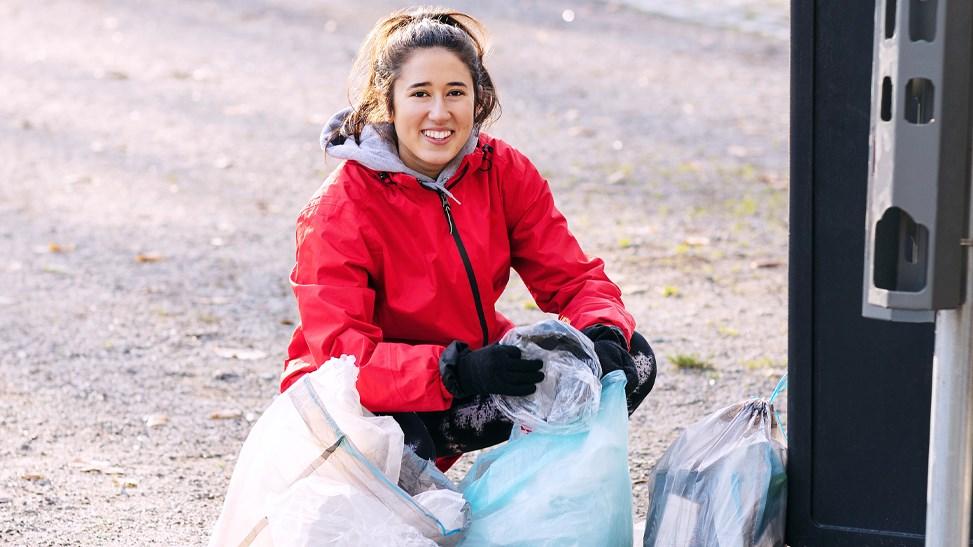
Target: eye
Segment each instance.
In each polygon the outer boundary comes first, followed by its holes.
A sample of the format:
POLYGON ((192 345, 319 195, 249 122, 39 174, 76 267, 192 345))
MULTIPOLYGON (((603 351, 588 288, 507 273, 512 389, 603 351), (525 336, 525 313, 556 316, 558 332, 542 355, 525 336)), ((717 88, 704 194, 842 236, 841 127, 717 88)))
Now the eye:
POLYGON ((417 91, 416 91, 411 94, 412 97, 428 97, 429 93, 425 91, 421 90, 417 91))
POLYGON ((459 89, 453 89, 448 92, 449 97, 450 96, 465 96, 466 94, 465 90, 459 89))

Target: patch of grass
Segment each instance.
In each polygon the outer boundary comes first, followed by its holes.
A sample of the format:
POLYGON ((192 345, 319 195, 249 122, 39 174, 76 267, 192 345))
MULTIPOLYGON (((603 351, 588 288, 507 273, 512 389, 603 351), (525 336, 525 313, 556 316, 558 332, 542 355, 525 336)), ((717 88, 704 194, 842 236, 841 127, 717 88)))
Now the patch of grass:
POLYGON ((755 166, 749 163, 745 163, 737 167, 736 172, 737 176, 742 179, 746 181, 751 182, 757 180, 757 176, 758 172, 755 166))
POLYGON ((632 246, 632 242, 629 238, 625 237, 619 238, 618 245, 618 246, 623 249, 627 248, 632 246))
POLYGON ((716 330, 721 336, 730 337, 735 337, 740 335, 739 331, 732 327, 724 325, 718 325, 716 330))
POLYGON ((685 370, 706 371, 713 370, 713 365, 694 354, 674 354, 668 358, 669 362, 681 370, 685 370))
POLYGON ((749 217, 755 215, 758 209, 758 205, 757 200, 750 196, 745 196, 738 199, 730 200, 727 202, 727 206, 737 217, 749 217))
POLYGON ((538 310, 539 308, 536 303, 533 299, 524 299, 522 303, 523 309, 528 310, 538 310))
POLYGON ((704 216, 708 214, 708 210, 705 206, 697 205, 693 206, 689 213, 689 217, 694 220, 704 216))
POLYGON ((208 313, 199 313, 198 317, 199 321, 205 324, 216 324, 220 322, 220 318, 215 315, 208 313))
POLYGON ((771 368, 776 368, 780 364, 768 357, 761 357, 744 361, 743 365, 750 370, 755 370, 771 368))
POLYGON ((672 297, 676 297, 680 296, 680 291, 677 286, 668 285, 661 288, 661 293, 663 297, 667 298, 672 297))
POLYGON ((683 174, 690 173, 695 174, 701 172, 700 164, 694 161, 687 161, 680 164, 676 166, 676 172, 683 174))

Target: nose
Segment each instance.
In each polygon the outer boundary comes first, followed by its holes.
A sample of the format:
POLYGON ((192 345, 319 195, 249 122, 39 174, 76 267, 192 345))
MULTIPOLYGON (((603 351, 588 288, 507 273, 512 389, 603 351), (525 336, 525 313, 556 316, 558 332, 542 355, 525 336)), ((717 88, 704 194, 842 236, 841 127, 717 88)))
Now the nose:
POLYGON ((432 121, 443 121, 448 120, 450 114, 444 97, 438 96, 433 99, 428 115, 429 119, 432 121))

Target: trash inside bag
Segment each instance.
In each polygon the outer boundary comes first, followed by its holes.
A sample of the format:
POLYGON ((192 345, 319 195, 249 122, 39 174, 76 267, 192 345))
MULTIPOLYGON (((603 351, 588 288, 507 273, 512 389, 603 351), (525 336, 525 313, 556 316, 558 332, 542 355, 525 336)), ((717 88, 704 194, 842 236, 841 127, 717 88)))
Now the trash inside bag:
POLYGON ((771 403, 761 399, 750 399, 722 409, 685 430, 659 461, 648 484, 650 498, 643 546, 730 547, 783 545, 786 501, 785 446, 771 403))
POLYGON ((355 386, 358 370, 351 356, 329 361, 304 377, 275 399, 254 426, 243 445, 229 485, 223 509, 210 538, 210 545, 456 545, 469 521, 469 507, 456 488, 439 470, 404 447, 403 432, 392 417, 375 417, 363 409, 355 386), (421 495, 434 501, 432 508, 423 507, 421 495), (451 495, 434 493, 441 490, 451 491, 451 495))
POLYGON ((268 516, 268 531, 275 545, 289 546, 302 545, 327 546, 348 546, 394 545, 412 547, 435 547, 436 543, 420 534, 415 528, 406 524, 375 498, 351 486, 315 475, 311 475, 299 481, 285 492, 283 496, 275 502, 268 516))
POLYGON ((624 389, 625 377, 619 370, 605 376, 601 383, 599 411, 590 423, 590 430, 569 434, 534 431, 526 435, 516 433, 507 444, 481 455, 460 486, 472 509, 472 520, 461 546, 632 546, 632 496, 627 457, 628 416, 624 389))
POLYGON ((527 396, 492 395, 493 399, 498 407, 508 418, 532 431, 558 432, 569 433, 587 430, 599 409, 601 385, 601 369, 592 343, 583 333, 558 320, 546 320, 530 326, 514 328, 501 339, 499 343, 519 347, 525 359, 539 359, 543 361, 544 380, 538 384, 536 392, 527 396))

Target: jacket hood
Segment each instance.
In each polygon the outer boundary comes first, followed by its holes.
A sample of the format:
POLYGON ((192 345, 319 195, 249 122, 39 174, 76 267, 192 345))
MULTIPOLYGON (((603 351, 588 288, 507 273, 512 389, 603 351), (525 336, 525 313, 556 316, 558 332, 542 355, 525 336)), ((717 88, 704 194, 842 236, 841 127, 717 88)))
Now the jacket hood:
POLYGON ((380 128, 370 124, 364 127, 360 139, 360 143, 356 143, 353 137, 334 131, 342 126, 345 120, 352 113, 352 108, 348 107, 334 114, 323 128, 320 138, 320 147, 330 156, 345 160, 353 160, 374 171, 393 173, 403 173, 413 176, 425 187, 445 193, 455 200, 445 187, 445 183, 457 170, 464 157, 476 149, 479 130, 474 130, 457 156, 443 169, 435 180, 410 168, 403 163, 394 144, 381 135, 380 129, 391 128, 389 123, 380 128))

